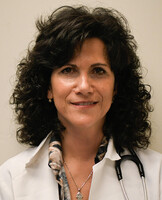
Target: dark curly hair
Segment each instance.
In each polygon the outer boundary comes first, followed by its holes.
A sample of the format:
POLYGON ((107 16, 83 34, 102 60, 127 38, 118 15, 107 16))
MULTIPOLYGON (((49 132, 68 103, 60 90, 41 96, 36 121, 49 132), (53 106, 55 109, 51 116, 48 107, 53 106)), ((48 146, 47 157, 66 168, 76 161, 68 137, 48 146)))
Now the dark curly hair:
POLYGON ((66 64, 72 57, 77 46, 82 45, 86 38, 96 37, 102 40, 105 45, 108 59, 115 76, 115 87, 117 92, 114 99, 111 107, 107 114, 105 123, 103 129, 105 136, 113 138, 116 149, 120 151, 124 148, 146 148, 149 144, 149 140, 151 133, 151 126, 148 117, 148 113, 153 110, 149 104, 150 96, 150 85, 145 85, 142 81, 141 64, 136 53, 137 45, 129 29, 127 21, 123 15, 114 9, 97 8, 90 10, 85 6, 77 7, 64 6, 54 11, 46 20, 41 19, 37 21, 36 25, 39 32, 34 45, 32 49, 29 49, 26 57, 22 59, 18 66, 17 73, 17 80, 15 88, 11 97, 11 102, 14 106, 18 123, 21 125, 17 131, 17 137, 19 142, 29 144, 36 147, 47 135, 51 131, 60 134, 63 128, 57 117, 57 111, 54 105, 49 103, 47 97, 47 92, 49 88, 51 74, 53 70, 66 64))

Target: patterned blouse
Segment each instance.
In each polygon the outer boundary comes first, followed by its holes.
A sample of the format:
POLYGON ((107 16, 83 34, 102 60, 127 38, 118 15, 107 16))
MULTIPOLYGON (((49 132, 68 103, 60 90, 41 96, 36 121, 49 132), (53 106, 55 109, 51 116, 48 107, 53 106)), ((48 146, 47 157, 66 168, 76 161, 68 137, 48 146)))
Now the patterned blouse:
MULTIPOLYGON (((64 168, 63 163, 62 153, 61 140, 60 136, 53 134, 53 136, 51 138, 49 146, 49 162, 48 164, 51 169, 52 169, 57 181, 59 190, 59 200, 71 200, 70 191, 67 179, 64 168)), ((107 150, 108 141, 106 137, 104 137, 100 145, 97 153, 95 159, 95 164, 102 160, 107 150)))

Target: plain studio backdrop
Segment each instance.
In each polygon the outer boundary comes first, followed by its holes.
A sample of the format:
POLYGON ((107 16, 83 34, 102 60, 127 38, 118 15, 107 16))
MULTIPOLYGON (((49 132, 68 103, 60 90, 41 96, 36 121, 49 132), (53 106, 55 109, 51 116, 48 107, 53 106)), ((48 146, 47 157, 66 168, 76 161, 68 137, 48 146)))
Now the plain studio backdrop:
POLYGON ((151 148, 162 153, 162 89, 162 19, 162 0, 99 0, 101 1, 93 0, 33 0, 13 0, 0 0, 0 80, 0 92, 1 96, 0 107, 0 164, 9 158, 24 150, 26 146, 18 144, 16 140, 16 128, 17 126, 14 120, 13 110, 9 104, 9 99, 13 89, 15 77, 16 67, 22 56, 26 54, 27 48, 29 43, 34 40, 36 33, 35 22, 41 15, 46 16, 51 13, 55 9, 64 5, 86 5, 90 7, 112 7, 124 14, 128 21, 139 47, 138 54, 141 60, 143 67, 144 82, 150 84, 152 87, 152 98, 151 103, 154 107, 154 111, 150 116, 152 123, 152 129, 151 148))

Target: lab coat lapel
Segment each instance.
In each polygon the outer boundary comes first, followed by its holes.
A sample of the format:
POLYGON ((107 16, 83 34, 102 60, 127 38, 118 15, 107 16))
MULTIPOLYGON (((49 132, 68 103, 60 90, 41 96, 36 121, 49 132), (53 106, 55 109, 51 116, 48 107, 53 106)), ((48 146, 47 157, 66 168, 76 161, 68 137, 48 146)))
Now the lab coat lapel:
POLYGON ((107 150, 107 152, 104 157, 103 160, 96 164, 93 168, 93 175, 90 193, 89 198, 89 200, 96 200, 100 199, 101 200, 105 200, 107 196, 110 200, 124 200, 123 197, 120 186, 116 177, 115 166, 115 161, 120 159, 120 157, 117 153, 113 144, 113 140, 111 139, 110 139, 107 150))
POLYGON ((33 152, 33 154, 25 165, 23 163, 21 164, 25 166, 18 165, 20 166, 20 170, 16 168, 16 172, 15 177, 17 177, 13 179, 13 185, 14 189, 15 197, 16 200, 33 200, 37 199, 42 200, 48 199, 49 200, 57 200, 59 199, 58 192, 58 185, 55 179, 54 175, 48 165, 48 149, 49 141, 47 137, 33 152))

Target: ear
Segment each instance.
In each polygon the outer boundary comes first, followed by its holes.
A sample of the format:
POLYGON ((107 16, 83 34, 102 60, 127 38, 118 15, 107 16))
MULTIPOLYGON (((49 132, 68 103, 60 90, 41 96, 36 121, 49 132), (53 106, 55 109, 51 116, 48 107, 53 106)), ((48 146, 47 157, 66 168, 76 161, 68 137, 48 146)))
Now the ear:
POLYGON ((53 97, 53 95, 51 89, 49 89, 47 93, 47 97, 48 99, 52 99, 53 97))

